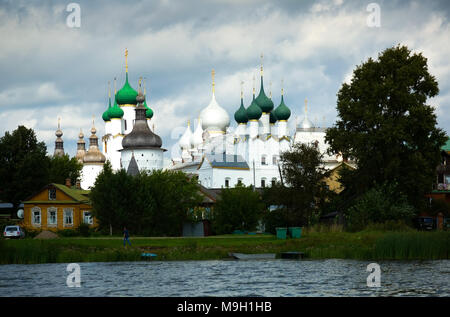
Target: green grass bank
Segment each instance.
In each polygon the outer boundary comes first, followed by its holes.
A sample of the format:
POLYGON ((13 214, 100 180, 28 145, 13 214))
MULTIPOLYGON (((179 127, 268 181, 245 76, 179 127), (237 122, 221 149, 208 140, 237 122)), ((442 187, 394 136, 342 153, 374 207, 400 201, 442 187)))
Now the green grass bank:
POLYGON ((449 259, 450 243, 450 232, 394 232, 365 231, 356 233, 342 232, 305 232, 300 239, 277 240, 274 235, 231 235, 196 238, 151 238, 131 237, 132 247, 123 247, 121 237, 63 238, 51 240, 37 240, 33 239, 13 240, 0 240, 0 264, 64 263, 71 262, 103 262, 126 261, 140 261, 142 252, 156 253, 158 260, 168 261, 173 260, 213 260, 229 258, 228 253, 232 252, 245 253, 280 253, 286 251, 301 251, 310 259, 327 259, 331 258, 367 260, 426 260, 449 259))

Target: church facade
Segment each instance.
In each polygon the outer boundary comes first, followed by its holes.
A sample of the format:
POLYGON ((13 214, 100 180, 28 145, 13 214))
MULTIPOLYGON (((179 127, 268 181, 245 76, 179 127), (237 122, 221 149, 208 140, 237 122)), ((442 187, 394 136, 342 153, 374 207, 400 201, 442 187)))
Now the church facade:
POLYGON ((305 111, 303 120, 297 124, 294 132, 289 132, 288 123, 291 117, 291 111, 285 102, 284 89, 282 89, 279 104, 275 107, 271 94, 267 96, 264 89, 263 67, 261 63, 260 91, 256 97, 255 78, 253 80, 253 90, 251 103, 248 107, 244 106, 242 87, 240 105, 234 114, 234 118, 237 124, 235 129, 230 129, 230 118, 226 111, 218 104, 215 95, 214 69, 212 73, 212 96, 209 105, 201 111, 194 132, 190 126, 190 121, 178 143, 180 148, 181 155, 172 158, 172 164, 169 169, 183 171, 187 173, 197 175, 200 183, 207 188, 233 187, 239 184, 261 187, 271 186, 275 182, 282 181, 281 173, 280 158, 281 153, 290 149, 294 143, 306 143, 315 145, 324 156, 324 167, 331 170, 342 163, 342 157, 327 155, 328 146, 325 141, 325 128, 316 127, 307 117, 307 103, 305 99, 305 111))
MULTIPOLYGON (((144 170, 148 171, 164 169, 178 170, 198 177, 199 183, 206 188, 233 187, 238 184, 265 187, 282 180, 281 174, 280 157, 281 153, 290 149, 293 144, 298 143, 314 144, 324 156, 324 167, 331 170, 343 162, 341 156, 329 156, 327 152, 328 146, 325 141, 325 128, 317 127, 308 119, 307 102, 305 98, 304 118, 295 124, 295 131, 290 131, 291 110, 285 100, 284 90, 282 87, 278 105, 274 106, 271 91, 267 97, 264 87, 263 67, 261 62, 260 88, 257 97, 254 77, 251 103, 246 107, 244 103, 244 94, 241 82, 241 93, 240 104, 233 116, 237 126, 233 130, 230 126, 230 117, 226 110, 219 105, 215 95, 215 72, 212 70, 212 93, 210 102, 199 114, 196 126, 192 130, 189 120, 186 130, 178 141, 179 152, 172 154, 170 166, 163 166, 165 149, 162 149, 162 139, 152 131, 150 123, 154 113, 147 105, 145 81, 143 91, 139 80, 139 92, 132 88, 128 79, 127 50, 125 56, 125 82, 120 90, 116 90, 116 79, 114 79, 114 98, 112 103, 110 87, 107 110, 101 115, 105 125, 105 135, 101 138, 102 150, 100 150, 94 122, 91 131, 89 150, 85 149, 84 134, 80 131, 76 157, 83 165, 81 185, 84 190, 92 187, 105 162, 109 162, 114 170, 126 169, 132 175, 144 170)), ((58 122, 57 138, 55 144, 55 155, 63 154, 62 135, 58 122)))

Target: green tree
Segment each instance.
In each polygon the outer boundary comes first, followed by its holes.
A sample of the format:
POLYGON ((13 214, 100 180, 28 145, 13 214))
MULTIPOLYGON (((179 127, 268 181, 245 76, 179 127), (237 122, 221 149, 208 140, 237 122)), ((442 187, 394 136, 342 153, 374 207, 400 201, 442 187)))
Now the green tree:
POLYGON ((81 175, 82 165, 75 157, 70 158, 67 154, 63 156, 53 156, 48 159, 50 160, 49 167, 49 182, 52 183, 65 184, 65 180, 70 177, 72 184, 75 184, 77 179, 79 179, 81 175))
POLYGON ((413 53, 405 45, 386 49, 375 61, 371 58, 354 70, 351 84, 344 83, 338 93, 337 106, 338 122, 326 132, 326 140, 330 145, 330 152, 335 154, 340 153, 345 157, 355 159, 358 167, 355 171, 346 171, 341 177, 347 197, 357 197, 379 184, 389 183, 398 185, 398 189, 407 195, 409 202, 419 209, 424 203, 424 194, 430 190, 435 176, 435 169, 439 161, 440 148, 446 141, 445 133, 436 126, 436 116, 432 107, 426 104, 428 98, 436 96, 439 90, 437 80, 428 72, 427 59, 420 54, 413 53))
POLYGON ((49 163, 49 159, 46 155, 46 147, 44 142, 38 142, 34 131, 23 126, 20 126, 11 133, 7 132, 0 140, 0 199, 4 201, 13 203, 14 207, 14 213, 21 201, 22 201, 40 189, 48 183, 49 163))
POLYGON ((264 206, 259 193, 254 191, 251 185, 247 187, 239 184, 234 188, 228 188, 222 189, 220 196, 217 201, 214 210, 212 218, 212 228, 216 234, 223 234, 230 233, 236 230, 248 231, 255 230, 262 213, 264 206))
POLYGON ((188 178, 183 172, 175 171, 154 171, 150 173, 142 172, 133 177, 127 174, 123 169, 115 173, 112 170, 108 162, 97 178, 90 195, 93 206, 93 211, 98 220, 102 229, 120 232, 125 225, 131 233, 152 236, 181 236, 183 223, 188 219, 188 211, 198 205, 202 199, 198 192, 197 182, 196 178, 188 178))
POLYGON ((282 174, 286 187, 273 187, 277 192, 279 203, 284 205, 287 209, 287 225, 292 226, 308 225, 318 221, 320 214, 320 209, 324 204, 330 194, 328 187, 325 182, 328 173, 324 167, 323 156, 317 147, 313 144, 295 143, 290 150, 282 153, 280 157, 282 168, 282 174))
POLYGON ((351 231, 361 230, 371 223, 384 223, 390 221, 400 221, 409 222, 415 214, 415 210, 409 203, 406 196, 400 192, 395 184, 387 184, 379 185, 372 188, 356 199, 354 205, 349 208, 346 212, 346 221, 347 229, 351 231))

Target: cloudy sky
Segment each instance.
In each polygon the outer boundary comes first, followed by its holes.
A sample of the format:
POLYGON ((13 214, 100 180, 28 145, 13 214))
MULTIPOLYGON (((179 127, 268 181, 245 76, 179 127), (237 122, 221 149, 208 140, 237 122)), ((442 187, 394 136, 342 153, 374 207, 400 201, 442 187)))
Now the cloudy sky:
POLYGON ((232 118, 240 103, 240 81, 244 81, 244 101, 246 106, 250 104, 253 74, 259 75, 260 54, 264 52, 264 78, 267 91, 271 81, 274 104, 279 105, 281 82, 284 78, 285 102, 292 109, 291 128, 304 114, 304 99, 308 98, 309 118, 320 126, 330 126, 336 121, 336 94, 343 82, 349 80, 355 67, 389 47, 403 43, 415 52, 421 52, 428 58, 429 70, 439 81, 440 95, 428 102, 436 108, 439 126, 450 133, 450 28, 449 24, 450 4, 446 1, 376 1, 381 10, 381 27, 371 27, 366 23, 370 13, 366 8, 372 1, 327 0, 317 1, 214 0, 92 1, 77 1, 81 9, 81 27, 68 28, 66 8, 70 1, 0 1, 0 69, 0 135, 24 125, 35 130, 39 139, 45 141, 49 152, 53 153, 57 118, 61 117, 66 152, 75 155, 77 136, 81 127, 87 136, 94 115, 99 137, 103 135, 104 125, 101 116, 107 105, 107 83, 118 77, 118 90, 123 84, 125 76, 124 49, 128 48, 129 79, 136 90, 139 76, 147 78, 148 105, 156 112, 153 121, 165 148, 171 148, 185 128, 187 120, 194 120, 211 99, 211 68, 216 70, 216 96, 219 104, 227 110, 232 118))

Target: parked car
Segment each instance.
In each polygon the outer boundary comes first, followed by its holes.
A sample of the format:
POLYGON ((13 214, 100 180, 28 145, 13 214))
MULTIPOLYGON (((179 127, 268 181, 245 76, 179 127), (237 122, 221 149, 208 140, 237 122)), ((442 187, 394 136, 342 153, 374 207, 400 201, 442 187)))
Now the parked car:
POLYGON ((17 239, 23 238, 25 237, 25 233, 23 229, 19 226, 15 225, 11 226, 6 226, 3 233, 3 237, 6 238, 19 238, 17 239))

